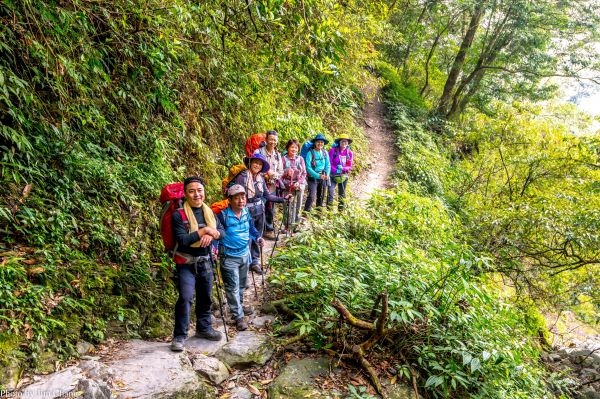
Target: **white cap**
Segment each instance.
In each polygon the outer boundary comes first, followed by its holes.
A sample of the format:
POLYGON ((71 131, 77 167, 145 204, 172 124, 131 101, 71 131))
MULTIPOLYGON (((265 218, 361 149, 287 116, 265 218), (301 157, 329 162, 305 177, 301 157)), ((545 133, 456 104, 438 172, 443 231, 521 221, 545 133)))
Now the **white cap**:
POLYGON ((227 191, 227 195, 228 197, 232 197, 238 194, 243 193, 245 194, 245 189, 239 184, 234 184, 234 185, 230 187, 227 191))

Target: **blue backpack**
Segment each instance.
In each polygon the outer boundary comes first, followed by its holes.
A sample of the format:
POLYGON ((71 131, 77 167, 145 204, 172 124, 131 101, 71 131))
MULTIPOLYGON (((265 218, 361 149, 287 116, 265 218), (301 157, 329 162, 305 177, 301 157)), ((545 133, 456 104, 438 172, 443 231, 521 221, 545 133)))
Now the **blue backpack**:
POLYGON ((302 146, 300 152, 300 156, 304 158, 306 158, 307 153, 314 147, 314 144, 309 140, 310 141, 306 141, 302 146))

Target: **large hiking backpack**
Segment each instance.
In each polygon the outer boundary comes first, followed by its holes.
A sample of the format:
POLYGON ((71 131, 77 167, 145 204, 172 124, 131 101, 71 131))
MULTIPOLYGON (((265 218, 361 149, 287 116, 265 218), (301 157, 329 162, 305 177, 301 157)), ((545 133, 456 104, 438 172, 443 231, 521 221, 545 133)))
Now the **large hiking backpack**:
POLYGON ((302 145, 302 146, 300 150, 300 156, 304 158, 306 158, 306 156, 310 150, 314 147, 314 144, 309 140, 302 145))
POLYGON ((183 209, 184 191, 184 184, 181 182, 167 184, 161 191, 160 197, 160 201, 163 206, 160 219, 160 227, 162 240, 166 250, 176 263, 186 263, 185 259, 175 255, 177 247, 177 243, 173 234, 172 223, 172 216, 174 212, 180 212, 182 219, 186 225, 189 223, 183 209))
POLYGON ((216 202, 210 205, 211 210, 212 210, 215 215, 218 215, 225 209, 229 206, 229 200, 230 199, 226 198, 224 199, 216 202))
POLYGON ((245 165, 243 164, 238 164, 229 168, 229 172, 227 177, 225 177, 222 181, 222 191, 224 196, 227 196, 227 189, 232 186, 235 182, 236 177, 243 171, 247 169, 245 165))
POLYGON ((257 133, 250 136, 247 140, 245 146, 245 150, 248 157, 250 157, 257 149, 266 145, 266 133, 257 133))

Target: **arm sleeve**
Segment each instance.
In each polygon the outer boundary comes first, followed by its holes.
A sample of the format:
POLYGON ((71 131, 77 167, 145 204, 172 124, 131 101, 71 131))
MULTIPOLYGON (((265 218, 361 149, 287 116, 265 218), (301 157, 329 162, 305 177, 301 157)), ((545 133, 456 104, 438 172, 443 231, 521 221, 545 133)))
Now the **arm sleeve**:
POLYGON ((214 213, 211 209, 211 211, 215 217, 216 223, 216 228, 219 233, 219 240, 223 239, 226 235, 226 232, 223 223, 221 223, 221 217, 220 213, 218 218, 216 214, 215 216, 214 213))
POLYGON ((348 156, 346 166, 345 164, 342 168, 343 173, 348 173, 351 169, 353 165, 353 152, 350 150, 348 150, 348 156))
POLYGON ((186 246, 188 247, 192 244, 200 240, 200 237, 197 231, 191 232, 193 233, 188 233, 186 226, 183 220, 179 211, 175 211, 172 216, 172 226, 174 235, 176 241, 179 246, 186 246))
POLYGON ((306 168, 308 175, 314 178, 315 179, 319 179, 319 174, 313 169, 311 164, 313 157, 312 151, 309 151, 306 156, 305 160, 306 168))
POLYGON ((307 174, 305 161, 303 157, 299 157, 299 169, 298 182, 302 185, 306 184, 306 178, 307 174))
MULTIPOLYGON (((329 155, 330 165, 331 163, 329 170, 330 170, 330 174, 335 174, 337 171, 337 163, 335 159, 335 149, 333 146, 329 151, 329 155)), ((339 162, 339 157, 338 160, 339 162)))
POLYGON ((261 236, 259 232, 256 228, 252 217, 249 217, 249 233, 250 237, 253 241, 257 241, 261 236))

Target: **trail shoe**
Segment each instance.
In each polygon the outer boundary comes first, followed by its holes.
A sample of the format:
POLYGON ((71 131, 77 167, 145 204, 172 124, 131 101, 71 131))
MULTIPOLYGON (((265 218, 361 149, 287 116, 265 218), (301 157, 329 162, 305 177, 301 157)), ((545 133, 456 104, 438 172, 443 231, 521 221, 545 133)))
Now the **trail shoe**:
POLYGON ((267 230, 269 231, 265 231, 263 235, 263 238, 268 239, 273 239, 275 238, 275 234, 273 230, 267 230))
POLYGON ((212 341, 220 341, 222 337, 222 333, 214 329, 209 329, 211 330, 203 331, 197 331, 195 335, 197 338, 201 338, 206 339, 212 341))
POLYGON ((254 314, 254 308, 250 305, 243 307, 243 311, 244 315, 249 316, 254 314))
POLYGON ((247 329, 248 328, 248 324, 245 322, 243 317, 236 320, 236 329, 239 331, 243 331, 247 329))
POLYGON ((171 342, 170 347, 171 351, 178 352, 180 352, 184 350, 184 346, 185 338, 183 337, 175 337, 171 342))
POLYGON ((261 268, 258 264, 254 264, 252 265, 251 265, 250 269, 254 272, 260 275, 264 274, 262 269, 261 268))

